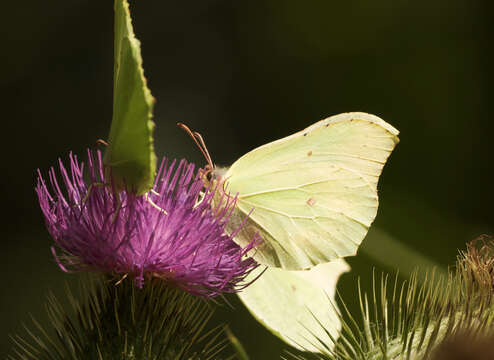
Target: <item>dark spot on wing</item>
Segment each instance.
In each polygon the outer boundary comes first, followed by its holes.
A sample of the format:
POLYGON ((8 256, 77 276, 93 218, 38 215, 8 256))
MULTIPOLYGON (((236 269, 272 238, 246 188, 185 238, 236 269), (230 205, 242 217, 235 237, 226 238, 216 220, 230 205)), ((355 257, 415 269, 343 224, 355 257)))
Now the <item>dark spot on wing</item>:
POLYGON ((303 136, 305 137, 307 134, 308 133, 304 133, 303 136))
POLYGON ((307 205, 311 206, 311 208, 314 204, 315 206, 316 201, 315 199, 311 197, 312 198, 310 198, 306 201, 307 205))
POLYGON ((296 288, 292 283, 291 288, 295 293, 296 289, 296 288))
POLYGON ((307 156, 312 156, 312 151, 309 151, 307 154, 307 156))

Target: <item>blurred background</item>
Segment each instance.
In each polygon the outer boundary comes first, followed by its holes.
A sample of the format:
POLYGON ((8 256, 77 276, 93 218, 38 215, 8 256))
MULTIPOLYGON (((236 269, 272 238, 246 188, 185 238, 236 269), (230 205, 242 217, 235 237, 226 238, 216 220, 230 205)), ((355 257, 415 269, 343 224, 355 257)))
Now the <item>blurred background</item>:
MULTIPOLYGON (((288 135, 330 115, 351 111, 364 111, 378 115, 401 131, 401 142, 391 156, 380 180, 380 207, 376 221, 358 256, 349 260, 354 271, 343 276, 338 289, 350 305, 356 301, 356 280, 359 276, 367 288, 373 266, 393 273, 397 265, 410 268, 420 263, 397 255, 381 241, 390 237, 439 266, 453 265, 458 251, 468 241, 481 234, 494 232, 493 148, 493 50, 492 1, 451 0, 301 1, 292 0, 234 1, 229 0, 163 1, 130 1, 136 34, 142 42, 145 73, 155 98, 156 146, 160 156, 183 157, 203 166, 204 159, 189 137, 174 125, 180 121, 203 134, 215 163, 226 166, 254 147, 288 135)), ((22 323, 30 324, 30 314, 44 322, 44 300, 49 291, 62 296, 64 283, 73 277, 59 271, 50 253, 51 241, 45 229, 34 191, 37 168, 46 173, 59 157, 66 159, 70 150, 82 156, 88 147, 95 148, 97 139, 108 137, 112 109, 113 1, 54 0, 49 2, 9 2, 3 5, 0 91, 3 117, 1 198, 3 204, 0 270, 4 277, 0 300, 0 357, 6 354, 11 345, 8 335, 22 331, 22 323)), ((229 297, 236 310, 221 308, 214 322, 227 320, 254 359, 277 359, 285 346, 253 320, 235 297, 229 297)))

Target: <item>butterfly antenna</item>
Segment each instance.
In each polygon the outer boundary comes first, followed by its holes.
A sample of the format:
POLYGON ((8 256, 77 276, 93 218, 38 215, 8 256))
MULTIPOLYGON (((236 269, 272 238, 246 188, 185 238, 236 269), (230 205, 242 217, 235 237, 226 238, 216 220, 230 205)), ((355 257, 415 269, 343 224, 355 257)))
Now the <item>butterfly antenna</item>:
POLYGON ((194 141, 206 160, 211 169, 213 169, 213 165, 211 157, 208 151, 204 141, 202 137, 198 132, 194 132, 190 130, 190 128, 186 125, 182 123, 177 123, 177 127, 178 126, 182 129, 187 132, 187 133, 194 141))
POLYGON ((212 170, 214 167, 212 161, 212 159, 206 145, 204 140, 201 134, 197 132, 193 132, 198 142, 201 144, 203 151, 204 156, 205 156, 208 163, 212 170))

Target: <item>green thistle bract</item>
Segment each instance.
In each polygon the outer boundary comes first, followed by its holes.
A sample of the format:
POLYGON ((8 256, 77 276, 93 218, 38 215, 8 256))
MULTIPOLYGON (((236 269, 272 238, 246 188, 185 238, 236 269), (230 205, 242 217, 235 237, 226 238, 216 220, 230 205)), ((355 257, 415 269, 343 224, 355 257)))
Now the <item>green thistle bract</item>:
POLYGON ((396 360, 400 359, 415 360, 442 360, 444 355, 453 352, 453 345, 458 344, 461 339, 471 347, 467 350, 472 354, 478 353, 488 340, 494 337, 494 241, 486 238, 469 243, 466 251, 460 253, 455 269, 451 271, 447 277, 439 277, 430 271, 423 279, 417 271, 408 282, 400 284, 396 278, 392 283, 385 274, 378 281, 374 275, 373 290, 370 295, 363 293, 359 284, 360 310, 360 317, 353 317, 347 307, 340 316, 342 323, 342 331, 335 347, 322 341, 316 344, 321 353, 316 355, 292 355, 295 359, 356 360, 396 360))
POLYGON ((206 330, 206 325, 213 312, 212 308, 206 301, 181 290, 167 286, 158 280, 148 282, 142 289, 138 289, 130 279, 125 279, 118 285, 106 280, 100 281, 83 281, 78 296, 67 290, 67 296, 71 306, 68 312, 52 294, 49 298, 46 308, 54 330, 46 329, 33 319, 37 332, 28 330, 28 336, 23 338, 17 335, 13 338, 15 345, 10 360, 26 360, 30 359, 45 360, 174 360, 204 360, 221 359, 221 354, 227 344, 227 339, 223 336, 221 328, 206 330))

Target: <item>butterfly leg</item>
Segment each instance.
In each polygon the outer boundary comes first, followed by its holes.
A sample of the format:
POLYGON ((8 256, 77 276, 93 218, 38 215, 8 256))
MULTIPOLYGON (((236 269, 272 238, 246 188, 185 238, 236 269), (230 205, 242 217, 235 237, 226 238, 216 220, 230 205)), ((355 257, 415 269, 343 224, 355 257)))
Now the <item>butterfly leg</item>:
POLYGON ((117 286, 121 284, 123 280, 127 278, 128 277, 128 273, 124 274, 115 284, 115 286, 117 286))

